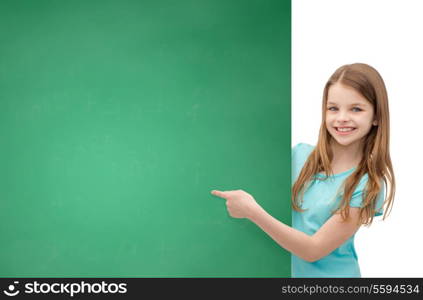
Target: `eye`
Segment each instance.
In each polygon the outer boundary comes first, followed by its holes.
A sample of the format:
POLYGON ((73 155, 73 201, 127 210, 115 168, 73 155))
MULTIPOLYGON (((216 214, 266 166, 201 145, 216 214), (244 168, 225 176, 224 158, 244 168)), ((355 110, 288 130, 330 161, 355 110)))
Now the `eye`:
POLYGON ((337 107, 333 106, 326 108, 330 111, 336 111, 337 109, 337 107))
POLYGON ((363 111, 361 108, 357 107, 353 107, 352 110, 352 111, 356 112, 360 112, 363 111))

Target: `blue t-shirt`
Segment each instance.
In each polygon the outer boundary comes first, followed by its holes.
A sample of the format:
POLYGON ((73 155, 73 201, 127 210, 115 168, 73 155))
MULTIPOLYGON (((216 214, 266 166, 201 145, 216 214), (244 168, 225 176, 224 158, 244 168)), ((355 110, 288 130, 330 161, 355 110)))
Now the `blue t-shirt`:
MULTIPOLYGON (((301 208, 306 210, 303 212, 292 211, 292 227, 309 235, 313 235, 332 215, 333 210, 337 208, 342 198, 342 190, 340 190, 342 184, 347 177, 352 174, 355 168, 344 172, 330 176, 325 180, 316 179, 311 182, 304 193, 301 208)), ((292 254, 292 277, 361 277, 360 272, 357 255, 354 246, 354 234, 344 243, 338 248, 326 256, 315 262, 308 262, 292 254)), ((292 155, 292 184, 295 182, 303 166, 314 147, 307 144, 298 144, 293 148, 292 155)), ((350 207, 360 207, 363 199, 363 194, 368 178, 366 173, 361 179, 357 187, 353 193, 350 202, 350 207)), ((377 212, 374 216, 379 216, 383 214, 384 187, 378 197, 376 207, 377 212)), ((318 174, 314 176, 323 178, 326 176, 318 174)))

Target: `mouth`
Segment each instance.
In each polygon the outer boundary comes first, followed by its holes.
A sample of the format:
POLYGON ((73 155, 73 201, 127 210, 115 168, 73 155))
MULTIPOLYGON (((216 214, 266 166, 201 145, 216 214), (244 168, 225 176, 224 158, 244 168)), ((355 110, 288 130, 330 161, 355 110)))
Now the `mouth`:
POLYGON ((354 132, 357 129, 354 127, 334 127, 337 134, 342 135, 348 135, 354 132))

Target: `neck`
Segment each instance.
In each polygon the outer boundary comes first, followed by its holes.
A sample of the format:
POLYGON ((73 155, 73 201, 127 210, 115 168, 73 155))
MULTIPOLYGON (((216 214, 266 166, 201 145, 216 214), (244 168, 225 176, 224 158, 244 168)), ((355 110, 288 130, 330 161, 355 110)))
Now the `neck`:
POLYGON ((362 158, 363 144, 362 142, 358 142, 347 146, 343 146, 332 139, 330 144, 332 152, 333 152, 332 167, 335 165, 340 165, 345 167, 350 168, 357 166, 360 162, 362 158))

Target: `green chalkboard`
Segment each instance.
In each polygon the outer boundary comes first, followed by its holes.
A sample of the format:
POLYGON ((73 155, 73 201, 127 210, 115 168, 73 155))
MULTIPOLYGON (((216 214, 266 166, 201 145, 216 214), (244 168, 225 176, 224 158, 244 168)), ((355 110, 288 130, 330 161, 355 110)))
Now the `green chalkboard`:
POLYGON ((210 195, 211 190, 245 189, 270 213, 289 225, 290 216, 290 1, 274 0, 159 0, 74 1, 20 0, 1 0, 0 8, 0 276, 5 277, 264 277, 290 277, 290 255, 248 220, 229 217, 223 200, 210 195))

